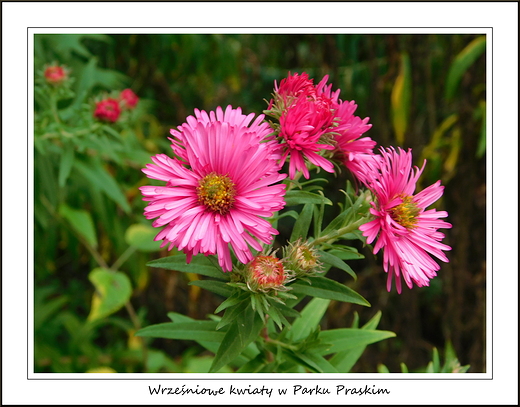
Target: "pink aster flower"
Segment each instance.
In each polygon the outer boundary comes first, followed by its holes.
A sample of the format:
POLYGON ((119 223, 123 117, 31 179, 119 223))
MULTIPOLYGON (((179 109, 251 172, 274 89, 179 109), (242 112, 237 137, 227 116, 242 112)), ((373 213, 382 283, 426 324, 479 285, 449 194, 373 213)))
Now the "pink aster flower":
POLYGON ((119 99, 121 103, 123 108, 130 109, 131 109, 135 108, 139 100, 139 97, 130 89, 124 89, 120 94, 119 99))
POLYGON ((321 106, 312 101, 305 98, 300 98, 297 103, 285 111, 280 118, 280 129, 279 136, 283 139, 284 143, 282 144, 284 151, 282 158, 282 163, 289 157, 289 175, 291 179, 294 179, 296 171, 301 171, 305 178, 309 179, 309 172, 307 167, 306 160, 319 167, 329 172, 333 172, 333 164, 319 153, 324 150, 333 150, 334 146, 319 141, 327 130, 327 126, 323 130, 323 123, 327 123, 331 121, 331 117, 330 110, 321 109, 321 106))
POLYGON ((353 172, 357 169, 356 158, 358 155, 373 154, 373 149, 377 143, 369 137, 360 137, 373 126, 368 124, 369 118, 362 119, 354 115, 357 105, 354 101, 342 101, 339 97, 340 90, 332 91, 332 84, 327 85, 328 75, 326 75, 317 86, 317 93, 320 97, 329 99, 331 102, 331 107, 334 111, 335 121, 336 126, 333 130, 334 138, 336 144, 334 152, 336 157, 343 162, 348 169, 353 172))
POLYGON ((251 249, 262 250, 261 243, 270 244, 277 232, 265 218, 284 207, 285 186, 281 184, 272 185, 285 178, 285 174, 279 174, 280 165, 271 144, 259 142, 272 131, 258 119, 248 126, 254 116, 244 116, 239 109, 219 109, 209 114, 199 111, 176 130, 172 130, 172 146, 177 158, 171 158, 162 153, 151 158, 155 164, 148 164, 143 172, 150 178, 166 181, 166 187, 146 186, 140 188, 145 200, 150 202, 145 209, 145 216, 149 219, 158 218, 153 222, 153 227, 163 227, 154 240, 163 240, 162 246, 176 247, 186 253, 188 262, 199 253, 209 255, 217 254, 220 266, 226 271, 231 271, 232 263, 230 251, 231 247, 239 261, 246 264, 253 259, 251 249))
POLYGON ((97 103, 94 112, 94 117, 102 121, 115 122, 117 121, 121 113, 121 109, 118 100, 111 98, 107 98, 97 103))
POLYGON ((452 248, 440 242, 445 236, 436 229, 443 228, 452 228, 450 224, 439 219, 448 216, 447 212, 425 209, 441 197, 444 188, 439 181, 414 195, 417 180, 424 168, 412 167, 412 158, 411 151, 390 149, 381 149, 381 156, 365 160, 360 164, 364 169, 361 179, 374 195, 375 199, 369 212, 376 218, 360 227, 369 244, 378 238, 374 248, 374 254, 382 248, 384 252, 383 267, 388 274, 387 291, 391 290, 392 278, 395 278, 397 291, 401 294, 401 276, 410 289, 415 284, 420 287, 429 285, 429 280, 436 276, 440 267, 430 254, 447 263, 449 261, 443 252, 452 248))
POLYGON ((47 82, 53 85, 58 85, 62 83, 68 79, 68 71, 65 67, 57 65, 47 66, 44 72, 44 76, 47 82))

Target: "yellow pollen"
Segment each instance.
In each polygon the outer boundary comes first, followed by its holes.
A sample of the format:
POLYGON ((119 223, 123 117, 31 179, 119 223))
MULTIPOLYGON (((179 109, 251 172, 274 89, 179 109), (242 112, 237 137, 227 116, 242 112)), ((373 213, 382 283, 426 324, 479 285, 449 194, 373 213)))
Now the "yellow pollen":
POLYGON ((227 214, 231 208, 235 200, 236 191, 235 190, 235 185, 227 175, 220 175, 214 172, 212 172, 200 180, 197 189, 198 201, 209 209, 222 215, 227 214))
POLYGON ((408 229, 414 229, 416 226, 417 220, 420 210, 417 206, 413 201, 411 196, 407 196, 402 198, 402 203, 391 209, 390 210, 390 216, 398 223, 402 226, 408 229))

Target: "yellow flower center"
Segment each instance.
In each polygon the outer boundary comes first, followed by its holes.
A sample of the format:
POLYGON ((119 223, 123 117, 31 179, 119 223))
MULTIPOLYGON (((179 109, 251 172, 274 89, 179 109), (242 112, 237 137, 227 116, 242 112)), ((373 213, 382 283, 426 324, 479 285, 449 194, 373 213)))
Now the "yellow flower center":
POLYGON ((198 201, 209 209, 222 215, 227 214, 231 208, 236 196, 235 183, 226 175, 220 175, 214 172, 212 172, 200 180, 197 189, 198 201))
POLYGON ((420 210, 417 206, 413 201, 411 196, 407 196, 402 198, 402 203, 391 209, 390 210, 390 216, 398 223, 402 226, 408 229, 414 229, 416 226, 417 220, 420 210))

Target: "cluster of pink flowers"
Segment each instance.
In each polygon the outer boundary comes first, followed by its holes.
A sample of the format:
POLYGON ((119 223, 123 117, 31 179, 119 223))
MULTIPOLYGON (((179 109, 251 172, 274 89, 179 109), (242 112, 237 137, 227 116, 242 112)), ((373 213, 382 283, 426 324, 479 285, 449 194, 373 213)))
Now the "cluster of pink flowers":
POLYGON ((277 232, 266 219, 284 207, 285 186, 277 183, 287 177, 279 172, 287 160, 290 179, 294 179, 298 171, 309 179, 309 164, 334 173, 334 162, 342 164, 351 171, 355 178, 372 192, 371 220, 360 227, 369 244, 377 240, 373 252, 384 251, 384 268, 388 275, 387 288, 390 292, 393 279, 400 294, 402 277, 408 287, 428 285, 440 267, 429 255, 448 261, 443 251, 451 249, 440 242, 445 236, 436 229, 452 227, 440 219, 447 216, 447 212, 425 209, 442 196, 443 188, 439 182, 414 195, 417 180, 423 169, 412 168, 411 151, 381 149, 379 154, 374 153, 375 141, 362 135, 372 127, 367 120, 354 115, 357 106, 354 101, 342 101, 339 97, 340 90, 333 91, 326 75, 317 85, 304 73, 290 75, 275 86, 273 97, 265 113, 277 119, 278 123, 264 122, 264 115, 244 115, 240 108, 219 108, 208 113, 197 109, 180 127, 171 130, 171 147, 176 157, 172 158, 164 154, 155 155, 143 171, 148 177, 166 182, 165 186, 143 186, 141 191, 148 204, 144 215, 149 219, 155 219, 153 226, 163 228, 154 240, 163 240, 162 247, 176 248, 186 253, 188 263, 195 254, 216 255, 224 271, 232 271, 233 264, 230 247, 239 261, 257 273, 270 261, 266 280, 276 285, 282 277, 274 260, 261 254, 255 257, 250 248, 262 252, 262 244, 270 245, 277 232))
POLYGON ((332 91, 332 84, 327 85, 328 76, 327 74, 316 86, 306 73, 300 75, 296 73, 282 80, 279 86, 275 83, 275 91, 269 106, 267 113, 279 120, 277 135, 284 149, 283 160, 289 159, 289 178, 294 179, 297 170, 302 172, 305 178, 309 178, 308 162, 329 172, 334 172, 334 167, 330 158, 334 157, 340 159, 349 169, 357 154, 370 153, 374 147, 376 143, 368 137, 359 138, 372 127, 368 122, 369 118, 362 119, 354 115, 357 105, 353 102, 345 102, 339 99, 340 90, 332 91))
POLYGON ((118 98, 108 97, 96 103, 94 112, 94 116, 97 120, 115 123, 118 120, 123 110, 130 110, 135 108, 139 100, 138 96, 130 89, 126 89, 120 92, 118 98))

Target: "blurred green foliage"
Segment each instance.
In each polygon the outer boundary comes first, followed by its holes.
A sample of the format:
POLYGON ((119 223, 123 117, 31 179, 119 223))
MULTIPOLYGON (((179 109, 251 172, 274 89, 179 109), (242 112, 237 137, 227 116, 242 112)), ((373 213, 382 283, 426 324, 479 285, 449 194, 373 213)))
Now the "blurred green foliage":
MULTIPOLYGON (((185 34, 127 35, 39 34, 34 37, 35 96, 34 173, 34 367, 36 372, 82 372, 106 369, 121 372, 204 372, 212 362, 193 342, 176 344, 162 340, 136 337, 132 334, 143 325, 162 322, 167 312, 178 312, 200 320, 217 308, 214 296, 187 282, 201 278, 195 275, 146 268, 147 261, 166 255, 151 238, 155 233, 142 214, 144 206, 138 188, 148 182, 140 170, 153 154, 169 152, 169 129, 181 124, 194 108, 209 110, 230 104, 249 112, 262 113, 276 81, 280 81, 289 72, 306 72, 318 82, 326 73, 343 100, 356 100, 359 117, 369 116, 373 127, 367 134, 383 146, 395 145, 413 149, 417 166, 428 160, 421 182, 423 188, 440 179, 447 188, 440 206, 448 211, 454 227, 446 238, 452 248, 451 263, 443 267, 431 286, 396 295, 385 292, 385 276, 380 263, 368 255, 354 289, 371 300, 374 310, 385 309, 379 327, 396 332, 398 341, 382 342, 352 366, 345 362, 346 371, 376 371, 380 362, 399 372, 402 361, 416 372, 429 363, 432 349, 451 343, 462 361, 477 371, 485 371, 485 210, 486 88, 485 37, 480 35, 401 35, 227 34, 199 35, 185 34), (141 98, 138 107, 115 124, 100 123, 92 116, 95 101, 129 87, 141 98), (99 318, 88 318, 97 294, 110 289, 115 276, 125 275, 132 292, 115 291, 120 300, 99 318), (43 68, 53 63, 69 66, 71 82, 59 92, 42 81, 43 68), (106 280, 93 278, 102 268, 108 272, 106 280)), ((364 320, 371 320, 373 311, 333 301, 321 324, 332 329, 350 325, 343 317, 355 309, 364 320)), ((331 189, 324 192, 335 203, 344 199, 332 192, 344 187, 347 174, 327 178, 331 189)), ((289 238, 291 223, 280 229, 289 238)))

